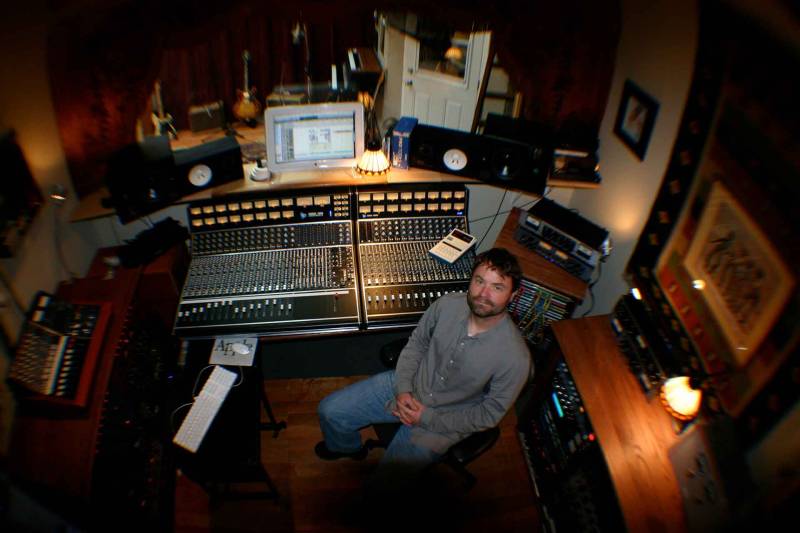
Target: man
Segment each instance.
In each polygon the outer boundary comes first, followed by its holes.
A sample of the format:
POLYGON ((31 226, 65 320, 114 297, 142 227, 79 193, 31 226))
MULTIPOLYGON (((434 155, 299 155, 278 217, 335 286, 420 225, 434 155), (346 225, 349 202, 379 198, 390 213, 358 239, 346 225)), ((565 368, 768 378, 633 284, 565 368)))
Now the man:
POLYGON ((448 294, 435 301, 424 314, 399 357, 396 370, 381 373, 331 394, 320 402, 318 412, 324 440, 316 445, 315 451, 320 458, 330 460, 346 457, 363 460, 367 452, 361 442, 359 428, 376 423, 403 422, 383 456, 377 476, 390 476, 402 471, 402 478, 408 480, 444 453, 450 446, 471 434, 497 425, 510 408, 529 377, 530 355, 523 339, 505 309, 520 285, 521 271, 516 258, 504 249, 495 248, 479 255, 476 260, 467 294, 448 294))

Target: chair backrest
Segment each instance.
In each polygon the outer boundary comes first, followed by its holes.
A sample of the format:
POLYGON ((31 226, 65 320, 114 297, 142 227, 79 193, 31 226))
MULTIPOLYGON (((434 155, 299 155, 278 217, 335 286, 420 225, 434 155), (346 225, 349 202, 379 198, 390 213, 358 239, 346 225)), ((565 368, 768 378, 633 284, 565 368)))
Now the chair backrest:
POLYGON ((380 358, 382 363, 388 368, 395 368, 400 354, 407 343, 409 339, 404 337, 389 342, 383 345, 380 350, 380 358))

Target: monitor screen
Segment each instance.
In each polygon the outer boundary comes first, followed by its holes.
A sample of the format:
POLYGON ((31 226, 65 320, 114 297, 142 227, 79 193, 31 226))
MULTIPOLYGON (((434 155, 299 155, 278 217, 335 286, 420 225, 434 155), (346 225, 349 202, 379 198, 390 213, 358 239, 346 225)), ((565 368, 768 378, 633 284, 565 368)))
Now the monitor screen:
POLYGON ((265 121, 268 167, 274 172, 293 170, 308 170, 330 168, 354 167, 363 152, 364 132, 363 105, 357 102, 349 102, 271 107, 265 111, 265 121))

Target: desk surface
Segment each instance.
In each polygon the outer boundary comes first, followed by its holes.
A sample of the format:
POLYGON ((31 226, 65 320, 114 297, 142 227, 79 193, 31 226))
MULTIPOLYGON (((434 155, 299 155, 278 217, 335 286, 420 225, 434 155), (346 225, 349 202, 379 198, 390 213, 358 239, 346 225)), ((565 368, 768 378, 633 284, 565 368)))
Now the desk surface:
MULTIPOLYGON (((482 184, 479 180, 423 169, 393 169, 385 176, 365 177, 356 173, 354 169, 335 169, 319 171, 309 171, 287 172, 274 175, 271 180, 256 183, 248 178, 255 163, 245 163, 243 167, 245 179, 203 190, 180 199, 174 204, 181 204, 204 199, 236 193, 332 186, 376 185, 398 183, 423 183, 456 182, 482 184)), ((103 206, 101 200, 110 196, 108 189, 104 187, 84 197, 69 217, 73 223, 113 215, 115 210, 103 206)), ((223 137, 226 133, 222 129, 200 132, 180 131, 177 139, 170 141, 173 150, 191 147, 223 137)), ((263 144, 264 138, 263 124, 252 128, 244 126, 236 127, 237 139, 241 145, 258 142, 263 144)), ((597 184, 550 180, 547 186, 556 187, 583 188, 598 188, 597 184)))
POLYGON ((672 427, 671 419, 656 398, 649 399, 645 396, 618 349, 607 315, 557 322, 553 326, 556 338, 584 403, 607 464, 628 531, 686 531, 685 519, 679 487, 667 452, 679 439, 672 427))

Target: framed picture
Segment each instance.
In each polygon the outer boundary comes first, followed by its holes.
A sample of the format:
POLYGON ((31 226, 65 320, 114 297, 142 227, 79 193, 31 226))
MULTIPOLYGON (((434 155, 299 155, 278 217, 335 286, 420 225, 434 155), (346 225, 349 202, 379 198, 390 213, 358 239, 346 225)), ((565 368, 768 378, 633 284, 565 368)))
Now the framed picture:
POLYGON ((626 80, 623 90, 619 108, 614 128, 614 133, 642 160, 644 159, 659 107, 658 103, 630 80, 626 80))
POLYGON ((793 277, 768 237, 745 211, 721 182, 715 182, 684 261, 684 266, 696 285, 728 344, 738 366, 746 364, 759 347, 787 300, 794 285, 793 277))

